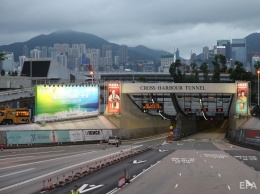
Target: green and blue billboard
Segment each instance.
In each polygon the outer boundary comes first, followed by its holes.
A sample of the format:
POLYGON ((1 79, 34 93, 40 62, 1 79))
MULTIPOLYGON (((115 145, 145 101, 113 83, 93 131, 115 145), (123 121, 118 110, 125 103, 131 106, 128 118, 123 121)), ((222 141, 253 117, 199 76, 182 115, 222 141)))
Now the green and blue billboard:
POLYGON ((50 86, 46 85, 36 85, 35 88, 35 122, 42 121, 46 121, 66 119, 85 117, 91 116, 98 115, 99 111, 99 86, 79 86, 73 85, 75 86, 69 85, 65 86, 51 85, 50 86))

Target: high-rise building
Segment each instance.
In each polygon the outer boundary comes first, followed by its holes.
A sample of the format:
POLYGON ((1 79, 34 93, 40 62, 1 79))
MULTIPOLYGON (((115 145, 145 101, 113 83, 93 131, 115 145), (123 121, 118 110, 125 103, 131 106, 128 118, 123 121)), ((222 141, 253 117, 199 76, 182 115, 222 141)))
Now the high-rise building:
POLYGON ((45 46, 44 45, 41 49, 41 57, 43 58, 47 58, 48 56, 48 48, 45 46))
POLYGON ((203 46, 203 51, 201 57, 202 61, 207 61, 209 57, 209 48, 210 47, 206 46, 204 48, 203 46))
POLYGON ((21 70, 22 70, 24 62, 27 58, 26 56, 19 56, 19 67, 17 67, 21 70))
POLYGON ((30 51, 30 58, 41 58, 41 51, 37 49, 34 49, 30 51))
POLYGON ((112 46, 110 45, 102 45, 102 49, 101 56, 103 57, 107 57, 106 54, 107 51, 111 51, 111 55, 112 53, 112 46))
POLYGON ((255 55, 252 57, 251 67, 251 71, 253 74, 257 71, 256 70, 254 66, 257 62, 260 62, 260 56, 259 55, 255 55))
POLYGON ((247 67, 246 69, 247 66, 246 51, 247 44, 246 46, 246 39, 232 39, 232 58, 233 64, 235 61, 239 61, 239 62, 243 63, 243 66, 246 71, 247 67))
POLYGON ((180 53, 178 47, 175 53, 175 59, 176 57, 175 61, 180 59, 180 53))
POLYGON ((23 55, 27 57, 29 57, 29 50, 26 44, 25 46, 24 44, 23 49, 23 55))
POLYGON ((120 45, 119 48, 119 62, 120 64, 124 64, 128 62, 128 46, 126 45, 120 45))
POLYGON ((227 61, 229 61, 231 58, 231 47, 230 40, 217 40, 217 54, 221 54, 225 56, 227 61))
POLYGON ((170 66, 174 61, 174 54, 168 53, 166 54, 161 55, 160 59, 161 63, 160 67, 159 72, 169 72, 169 68, 170 66))

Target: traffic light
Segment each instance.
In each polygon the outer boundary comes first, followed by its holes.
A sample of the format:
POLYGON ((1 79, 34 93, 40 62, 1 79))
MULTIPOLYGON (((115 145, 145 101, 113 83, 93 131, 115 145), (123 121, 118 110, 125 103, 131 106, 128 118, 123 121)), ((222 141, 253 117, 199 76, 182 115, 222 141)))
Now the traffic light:
POLYGON ((205 108, 205 107, 201 109, 201 111, 206 112, 208 111, 208 108, 205 108))
POLYGON ((223 112, 223 108, 221 107, 217 108, 216 107, 216 112, 223 112))
POLYGON ((191 108, 185 108, 186 113, 187 112, 191 112, 191 108))

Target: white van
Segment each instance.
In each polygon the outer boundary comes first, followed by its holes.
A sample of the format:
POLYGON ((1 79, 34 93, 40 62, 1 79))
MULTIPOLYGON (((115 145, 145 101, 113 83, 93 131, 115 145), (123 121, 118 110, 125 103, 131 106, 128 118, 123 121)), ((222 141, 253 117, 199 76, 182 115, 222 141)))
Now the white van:
POLYGON ((118 144, 116 143, 121 144, 121 140, 120 137, 116 136, 109 136, 108 142, 109 146, 111 144, 118 144))

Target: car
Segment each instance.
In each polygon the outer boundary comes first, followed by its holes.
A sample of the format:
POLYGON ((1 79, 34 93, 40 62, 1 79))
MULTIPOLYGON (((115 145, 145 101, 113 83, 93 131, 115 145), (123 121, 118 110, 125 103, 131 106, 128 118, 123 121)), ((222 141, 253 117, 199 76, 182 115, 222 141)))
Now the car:
POLYGON ((118 144, 116 143, 121 144, 122 143, 120 137, 116 136, 109 136, 108 142, 109 146, 111 144, 118 144))

